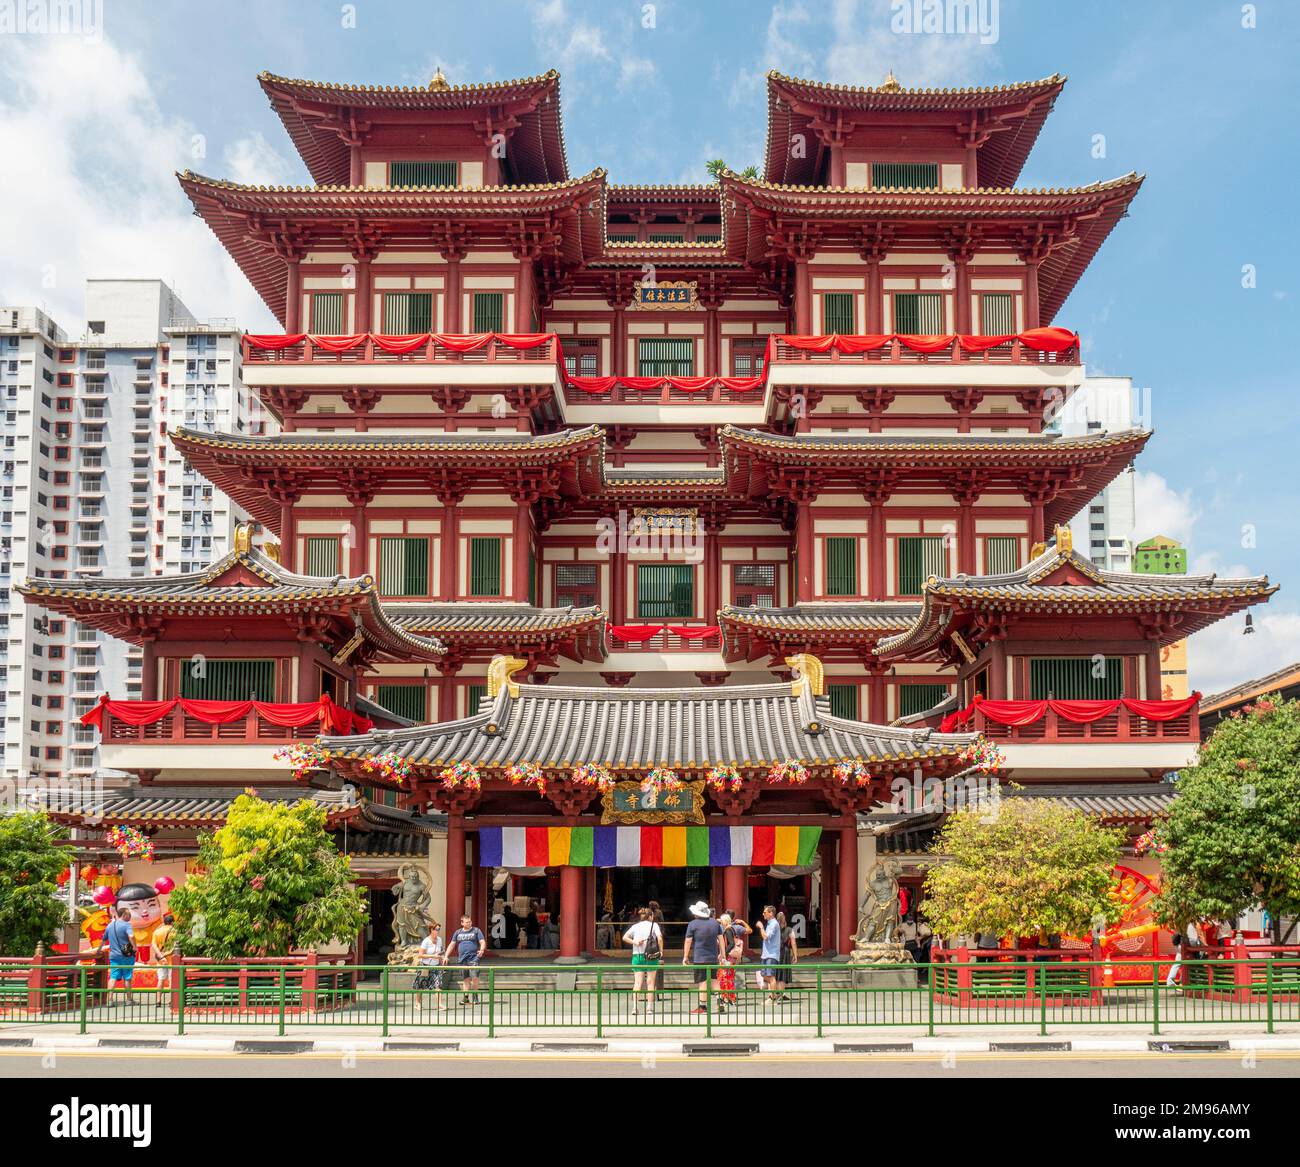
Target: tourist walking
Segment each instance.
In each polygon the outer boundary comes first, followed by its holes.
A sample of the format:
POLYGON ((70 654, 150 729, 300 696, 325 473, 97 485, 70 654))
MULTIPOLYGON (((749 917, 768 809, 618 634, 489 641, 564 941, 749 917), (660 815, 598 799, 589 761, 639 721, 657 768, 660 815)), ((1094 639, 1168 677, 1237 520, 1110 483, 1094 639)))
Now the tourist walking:
MULTIPOLYGON (((682 965, 694 967, 694 980, 698 990, 698 1003, 691 1013, 698 1014, 708 1013, 708 986, 721 957, 722 926, 712 916, 711 909, 702 900, 690 906, 689 910, 693 918, 687 925, 682 965)), ((720 1011, 725 1011, 726 1005, 720 1004, 720 1011)))
POLYGON ((473 993, 473 1001, 477 1004, 479 989, 479 963, 487 947, 486 939, 482 931, 473 925, 471 917, 463 914, 460 921, 460 926, 448 939, 444 962, 454 956, 454 963, 462 968, 462 987, 461 1004, 469 1004, 473 993))
POLYGON ((438 1011, 446 1011, 446 1006, 440 997, 443 984, 443 976, 441 969, 444 959, 444 947, 438 922, 430 921, 428 925, 428 934, 422 939, 419 947, 418 970, 413 982, 415 991, 414 1006, 417 1012, 422 1010, 422 991, 432 991, 438 1001, 438 1011))
POLYGON ((136 950, 133 930, 129 923, 130 912, 126 906, 119 906, 117 910, 117 918, 110 921, 101 939, 96 955, 102 955, 107 948, 109 956, 108 995, 107 1004, 110 1008, 117 1006, 114 997, 115 986, 121 990, 128 1003, 136 961, 136 950))
POLYGON ((175 949, 176 939, 173 914, 167 912, 163 917, 162 923, 154 932, 150 941, 150 951, 152 960, 156 968, 156 982, 158 991, 156 1003, 160 1008, 166 1004, 165 992, 171 988, 171 959, 175 949))
POLYGON ((718 975, 719 1000, 721 1005, 728 1006, 737 1004, 736 983, 736 966, 740 963, 744 949, 744 938, 749 930, 748 925, 737 921, 734 913, 727 911, 718 918, 723 929, 722 942, 722 953, 718 975))
POLYGON ((761 938, 760 959, 763 982, 769 993, 768 1002, 775 1001, 777 988, 776 969, 780 959, 780 928, 775 907, 767 904, 762 910, 761 917, 755 924, 761 938))
POLYGON ((779 961, 775 971, 775 979, 778 987, 777 1000, 781 1000, 792 979, 794 965, 798 963, 799 955, 793 928, 789 926, 783 912, 778 912, 776 918, 779 930, 779 961))
POLYGON ((638 1016, 637 994, 645 990, 646 1017, 653 1016, 656 990, 656 981, 663 958, 663 935, 661 927, 654 919, 651 909, 647 907, 638 910, 638 921, 630 926, 623 935, 623 941, 632 946, 633 990, 633 1016, 638 1016))

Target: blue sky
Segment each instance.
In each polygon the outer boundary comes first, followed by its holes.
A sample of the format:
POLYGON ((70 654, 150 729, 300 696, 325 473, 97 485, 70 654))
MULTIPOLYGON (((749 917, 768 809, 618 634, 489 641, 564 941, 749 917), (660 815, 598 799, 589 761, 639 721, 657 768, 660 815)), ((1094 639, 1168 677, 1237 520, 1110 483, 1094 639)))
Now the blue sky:
POLYGON ((1022 176, 1025 186, 1082 184, 1135 170, 1148 175, 1142 191, 1057 318, 1084 335, 1090 370, 1131 376, 1149 390, 1156 436, 1139 462, 1142 534, 1164 532, 1189 542, 1194 562, 1208 571, 1266 573, 1285 588, 1257 619, 1258 635, 1241 637, 1239 619, 1196 638, 1192 679, 1207 691, 1300 658, 1300 493, 1294 467, 1298 245, 1293 220, 1297 160, 1295 46, 1300 43, 1300 5, 1293 2, 999 0, 993 37, 899 33, 890 0, 659 3, 497 2, 224 3, 220 6, 104 0, 103 38, 0 36, 0 271, 0 302, 45 304, 73 334, 82 330, 81 280, 88 275, 160 276, 174 282, 193 311, 265 329, 270 317, 182 200, 170 174, 184 168, 245 181, 308 181, 254 79, 257 71, 380 84, 424 84, 439 65, 457 83, 561 70, 567 150, 575 174, 603 165, 613 181, 704 181, 706 159, 721 156, 737 169, 761 159, 767 69, 855 84, 877 84, 891 67, 906 86, 990 84, 1065 73, 1070 79, 1022 176))

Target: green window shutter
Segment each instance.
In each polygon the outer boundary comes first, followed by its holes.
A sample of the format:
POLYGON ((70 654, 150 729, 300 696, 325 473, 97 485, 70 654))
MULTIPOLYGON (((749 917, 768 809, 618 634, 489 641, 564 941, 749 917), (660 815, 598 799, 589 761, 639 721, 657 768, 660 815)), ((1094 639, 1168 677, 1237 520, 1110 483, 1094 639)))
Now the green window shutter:
POLYGON ((826 594, 833 596, 851 596, 857 594, 857 574, 858 540, 854 537, 831 537, 826 540, 826 594))
POLYGON ((432 331, 432 293, 389 292, 384 295, 383 332, 388 335, 408 335, 432 331))
POLYGON ((1122 658, 1109 656, 1098 662, 1091 657, 1068 657, 1064 658, 1030 658, 1030 700, 1042 700, 1050 697, 1062 700, 1107 700, 1122 697, 1124 684, 1122 658))
POLYGON ((422 724, 426 722, 426 686, 421 683, 390 683, 377 686, 376 700, 379 705, 400 717, 422 724))
POLYGON ((329 336, 341 335, 345 333, 344 320, 344 295, 338 292, 312 293, 310 331, 314 334, 329 336))
POLYGON ((937 189, 939 185, 939 167, 937 163, 872 162, 871 167, 871 186, 876 189, 937 189))
POLYGON ((203 700, 249 700, 274 701, 276 696, 275 680, 276 668, 274 660, 254 659, 206 659, 183 666, 181 681, 181 697, 203 700))
POLYGON ((912 335, 939 335, 945 332, 944 296, 940 293, 913 293, 895 292, 893 296, 894 318, 894 332, 912 335))
POLYGON ((638 242, 638 237, 636 234, 618 233, 608 233, 607 238, 610 243, 634 243, 638 242))
POLYGON ((312 576, 332 577, 340 573, 340 538, 333 536, 309 536, 306 540, 306 574, 312 576))
POLYGON ((849 335, 855 332, 854 296, 850 293, 838 293, 824 293, 821 298, 822 302, 822 332, 826 334, 832 333, 849 335))
POLYGON ((487 695, 487 686, 483 684, 472 684, 467 687, 467 716, 474 716, 478 711, 481 700, 487 695))
POLYGON ((555 605, 560 606, 589 607, 597 605, 599 599, 598 582, 598 572, 595 564, 557 564, 555 571, 555 605))
POLYGON ((473 333, 504 332, 504 294, 499 292, 474 292, 473 297, 473 333))
POLYGON ((647 237, 648 242, 654 244, 665 244, 680 243, 684 242, 684 234, 680 233, 649 233, 647 237))
POLYGON ((389 185, 396 187, 455 187, 458 182, 458 163, 454 161, 390 161, 388 171, 389 185))
POLYGON ((1006 335, 1015 333, 1014 299, 1011 293, 983 293, 980 298, 981 308, 981 333, 986 336, 1006 335))
POLYGON ((638 342, 638 375, 648 377, 694 376, 694 341, 689 338, 641 338, 638 342))
POLYGON ((909 536, 899 538, 897 542, 898 562, 898 595, 910 596, 922 594, 923 584, 930 575, 942 576, 947 574, 947 559, 942 536, 909 536))
POLYGON ((424 537, 396 536, 380 538, 379 593, 384 596, 427 596, 429 591, 429 540, 424 537))
POLYGON ((1014 536, 996 536, 985 539, 985 575, 1007 574, 1015 572, 1020 567, 1020 539, 1014 536))
POLYGON ((858 720, 858 687, 854 684, 832 683, 827 685, 827 691, 830 703, 830 711, 833 716, 854 720, 858 720))
POLYGON ((926 711, 944 700, 949 694, 948 688, 945 684, 925 683, 908 683, 899 685, 899 716, 908 716, 926 711))
POLYGON ((502 540, 498 537, 475 537, 470 539, 470 594, 477 597, 498 596, 502 595, 501 570, 501 554, 502 540))
POLYGON ((665 619, 690 619, 694 614, 693 591, 693 572, 690 565, 667 564, 638 565, 637 613, 639 618, 652 620, 665 619))

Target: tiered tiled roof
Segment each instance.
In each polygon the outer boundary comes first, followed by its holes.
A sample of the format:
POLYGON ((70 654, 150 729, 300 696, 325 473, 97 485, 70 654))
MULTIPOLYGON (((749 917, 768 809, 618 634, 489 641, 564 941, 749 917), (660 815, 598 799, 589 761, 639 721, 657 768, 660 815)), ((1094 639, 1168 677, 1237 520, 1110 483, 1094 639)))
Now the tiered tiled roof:
POLYGON ((920 604, 903 601, 823 601, 782 608, 763 608, 726 605, 718 613, 724 637, 724 652, 728 660, 756 660, 766 656, 784 656, 796 651, 808 651, 820 656, 835 648, 848 647, 869 651, 878 640, 901 632, 910 627, 920 611, 920 604))

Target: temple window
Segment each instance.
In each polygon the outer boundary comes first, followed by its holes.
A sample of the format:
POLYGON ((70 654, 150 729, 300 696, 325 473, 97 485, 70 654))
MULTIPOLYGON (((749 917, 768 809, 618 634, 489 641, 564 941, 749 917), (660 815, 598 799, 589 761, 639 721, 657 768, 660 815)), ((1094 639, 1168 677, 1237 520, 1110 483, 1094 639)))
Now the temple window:
POLYGON ((379 591, 382 596, 427 596, 429 592, 429 541, 427 537, 395 536, 380 538, 379 591))
POLYGON ((1020 566, 1020 539, 1015 536, 989 536, 984 541, 984 574, 993 575, 1015 572, 1020 566))
POLYGON ((466 716, 473 716, 478 710, 480 702, 487 694, 487 686, 483 684, 471 684, 467 687, 466 706, 466 716))
POLYGON ((638 375, 646 377, 694 376, 694 341, 689 338, 640 338, 638 342, 638 375))
POLYGON ((662 244, 683 243, 685 240, 684 234, 680 232, 674 233, 652 233, 648 234, 648 242, 654 244, 662 244))
POLYGON ((403 160, 388 162, 388 185, 396 187, 456 187, 459 179, 459 167, 456 161, 418 161, 403 160))
POLYGON ((270 701, 275 699, 276 664, 274 660, 260 659, 216 659, 200 658, 193 661, 181 660, 181 696, 185 698, 216 700, 255 700, 270 701))
POLYGON ((469 540, 470 548, 470 595, 477 597, 496 597, 502 595, 502 539, 498 537, 474 537, 469 540))
POLYGON ((330 336, 343 335, 345 331, 344 320, 344 295, 340 292, 318 292, 311 295, 310 330, 314 334, 330 336))
POLYGON ((504 331, 504 294, 499 292, 475 292, 472 297, 473 319, 472 332, 479 333, 504 331))
POLYGON ((691 565, 671 564, 642 564, 637 568, 637 617, 643 619, 688 619, 694 616, 693 571, 691 565))
POLYGON ((391 292, 385 294, 383 306, 383 333, 390 335, 409 335, 432 331, 432 294, 425 292, 391 292))
POLYGON ((898 686, 898 716, 903 717, 925 712, 944 700, 948 695, 948 688, 945 684, 927 683, 906 683, 898 686))
POLYGON ((380 684, 376 691, 376 700, 378 704, 397 716, 423 724, 426 720, 426 687, 422 682, 400 683, 380 684))
POLYGON ((939 168, 938 163, 871 162, 871 186, 876 189, 937 189, 939 185, 939 168))
POLYGON ((733 566, 733 603, 740 607, 774 608, 776 604, 776 564, 766 564, 738 564, 733 566))
POLYGON ((920 596, 925 582, 931 575, 940 576, 947 574, 947 553, 942 536, 904 536, 897 539, 898 596, 920 596))
POLYGON ((946 332, 944 296, 940 293, 915 293, 897 292, 893 294, 894 332, 915 335, 937 335, 946 332))
POLYGON ((826 686, 830 704, 830 711, 833 716, 854 720, 858 719, 858 685, 851 683, 831 683, 826 686))
POLYGON ((850 335, 855 332, 854 296, 850 293, 842 292, 834 292, 821 294, 822 318, 822 333, 850 335))
POLYGON ((598 604, 598 570, 596 564, 556 564, 555 568, 554 585, 554 602, 556 606, 590 607, 598 604))
POLYGON ((309 536, 306 540, 306 574, 313 576, 331 577, 340 573, 340 538, 336 536, 309 536))
POLYGON ((981 333, 986 336, 998 336, 1016 333, 1014 298, 1012 293, 982 293, 980 297, 981 333))
POLYGON ((853 596, 858 594, 857 580, 858 538, 837 536, 825 539, 826 596, 853 596))
POLYGON ((593 376, 599 374, 599 341, 594 338, 580 338, 572 337, 563 339, 561 343, 566 371, 570 376, 593 376))
POLYGON ((1124 672, 1122 659, 1118 657, 1090 657, 1030 658, 1030 700, 1058 699, 1063 700, 1106 700, 1122 697, 1124 688, 1124 672))
POLYGON ((736 339, 731 341, 731 375, 738 377, 757 377, 763 374, 767 342, 765 338, 754 338, 752 339, 736 339))

